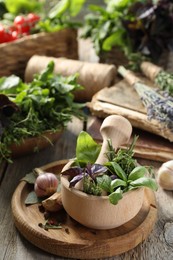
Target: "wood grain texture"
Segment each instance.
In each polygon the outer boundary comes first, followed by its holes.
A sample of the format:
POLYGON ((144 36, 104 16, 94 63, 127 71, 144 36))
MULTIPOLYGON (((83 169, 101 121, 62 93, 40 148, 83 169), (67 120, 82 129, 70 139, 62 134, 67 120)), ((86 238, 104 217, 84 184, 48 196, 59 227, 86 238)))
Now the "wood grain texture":
POLYGON ((62 135, 60 139, 53 145, 55 146, 50 146, 36 154, 31 154, 24 157, 16 158, 13 163, 8 165, 7 168, 5 165, 1 165, 1 172, 3 172, 3 179, 1 183, 0 190, 0 203, 1 207, 0 214, 0 237, 1 241, 0 246, 0 259, 6 260, 41 259, 50 259, 50 255, 46 255, 46 253, 34 246, 30 244, 30 242, 24 239, 17 231, 15 227, 11 210, 11 202, 12 196, 15 190, 19 183, 20 179, 36 167, 38 167, 56 160, 60 160, 64 158, 68 159, 74 157, 75 153, 75 147, 77 136, 82 129, 83 129, 83 125, 81 121, 75 118, 74 117, 73 123, 69 123, 68 128, 62 135))
POLYGON ((105 154, 108 149, 108 144, 107 140, 110 139, 111 139, 112 145, 114 147, 115 151, 119 148, 120 145, 128 143, 131 136, 132 131, 132 127, 128 120, 127 120, 123 117, 115 115, 111 115, 104 119, 99 129, 102 137, 102 145, 101 150, 97 159, 95 163, 102 164, 104 164, 107 160, 107 156, 106 158, 105 154))
MULTIPOLYGON (((33 154, 20 158, 15 159, 13 164, 9 165, 1 165, 0 171, 0 175, 3 176, 0 186, 0 203, 1 207, 0 214, 0 259, 5 260, 72 260, 68 257, 65 258, 48 253, 35 246, 23 237, 15 227, 11 210, 11 199, 14 192, 19 183, 19 180, 34 168, 39 167, 55 160, 67 159, 74 157, 76 140, 78 134, 83 128, 82 123, 73 119, 73 122, 69 124, 68 129, 63 134, 53 147, 49 147, 37 154, 33 154)), ((146 239, 135 248, 125 253, 112 257, 102 257, 99 259, 110 260, 173 260, 173 246, 171 243, 171 228, 173 225, 173 206, 172 208, 173 195, 172 191, 166 192, 160 188, 156 193, 158 217, 154 228, 147 239, 146 239)), ((88 39, 80 41, 80 51, 79 55, 82 56, 82 60, 97 62, 97 58, 90 42, 88 39)), ((162 163, 154 160, 138 159, 141 165, 153 165, 155 174, 162 163)), ((90 117, 88 121, 92 121, 90 117)), ((121 243, 119 247, 123 246, 121 243)))
MULTIPOLYGON (((135 135, 138 136, 135 147, 134 148, 135 156, 139 158, 145 158, 150 160, 154 160, 162 162, 165 162, 169 160, 172 160, 173 156, 173 143, 172 143, 168 140, 164 139, 164 138, 140 129, 136 128, 133 127, 133 129, 131 137, 129 141, 129 143, 131 143, 135 135)), ((103 120, 103 119, 96 117, 92 117, 92 120, 88 123, 88 127, 87 130, 90 134, 96 141, 101 143, 102 141, 102 137, 99 129, 103 120)), ((121 147, 123 147, 122 144, 121 147)))
MULTIPOLYGON (((65 223, 62 223, 62 230, 51 230, 47 231, 39 227, 38 223, 43 223, 44 219, 43 214, 39 212, 38 205, 25 206, 25 201, 26 197, 30 191, 29 185, 23 180, 18 186, 13 196, 12 203, 12 209, 15 225, 24 237, 32 243, 43 250, 56 255, 66 257, 70 257, 76 259, 92 259, 104 257, 111 257, 125 252, 135 247, 144 240, 146 239, 152 230, 156 220, 157 212, 154 193, 146 189, 145 192, 144 201, 141 209, 135 217, 125 224, 113 229, 107 230, 97 230, 84 227, 75 221, 67 215, 65 223)), ((45 166, 44 166, 43 170, 57 174, 60 173, 63 167, 68 161, 58 161, 45 166)))
POLYGON ((48 131, 39 136, 35 137, 33 137, 23 140, 23 142, 19 144, 12 144, 10 148, 12 153, 12 158, 15 158, 27 155, 35 152, 39 152, 41 150, 46 148, 47 146, 52 145, 59 139, 62 134, 63 130, 60 130, 56 132, 52 132, 48 131))
MULTIPOLYGON (((37 154, 37 156, 32 154, 22 158, 15 159, 14 163, 5 168, 0 168, 6 172, 0 187, 0 203, 1 207, 0 214, 0 237, 1 241, 0 246, 0 254, 2 260, 24 260, 22 259, 31 260, 39 259, 46 260, 71 260, 72 258, 67 257, 65 258, 48 253, 35 246, 23 237, 15 227, 11 210, 11 199, 14 192, 18 185, 20 180, 26 173, 30 172, 33 168, 42 166, 56 160, 72 158, 75 153, 75 147, 77 135, 84 128, 80 121, 73 120, 73 122, 69 124, 67 131, 65 131, 60 139, 56 143, 54 147, 49 147, 37 154)), ((158 213, 158 217, 154 228, 147 239, 146 239, 135 248, 125 253, 112 257, 105 257, 103 256, 99 259, 110 260, 161 260, 165 259, 169 260, 173 260, 173 246, 167 242, 170 241, 168 230, 168 226, 172 225, 173 213, 172 201, 173 197, 172 192, 165 192, 160 188, 156 193, 156 197, 158 213)), ((143 159, 139 159, 139 163, 142 165, 152 165, 154 168, 155 174, 157 174, 157 170, 162 163, 143 159)), ((124 245, 119 245, 120 248, 124 245)))
POLYGON ((93 115, 103 118, 109 115, 115 114, 123 116, 127 118, 131 122, 132 126, 144 130, 162 137, 173 143, 173 134, 170 129, 167 128, 156 120, 155 119, 149 120, 147 115, 146 110, 143 106, 139 96, 135 92, 133 88, 123 81, 120 81, 115 85, 109 88, 105 88, 99 91, 95 94, 90 102, 88 102, 88 106, 90 109, 93 115))

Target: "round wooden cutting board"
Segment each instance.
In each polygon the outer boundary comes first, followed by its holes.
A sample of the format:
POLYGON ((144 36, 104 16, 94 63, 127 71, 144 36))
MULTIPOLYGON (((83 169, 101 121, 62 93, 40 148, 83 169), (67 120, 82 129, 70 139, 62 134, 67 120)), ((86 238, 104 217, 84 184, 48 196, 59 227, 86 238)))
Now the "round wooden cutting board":
MULTIPOLYGON (((153 228, 157 218, 157 211, 154 193, 148 189, 145 189, 145 195, 142 207, 138 214, 131 220, 125 224, 117 228, 108 230, 97 230, 84 227, 71 218, 66 214, 65 222, 62 225, 62 229, 50 229, 47 231, 37 225, 40 223, 44 223, 44 218, 43 213, 39 212, 38 205, 25 206, 25 201, 26 197, 31 190, 31 186, 24 181, 21 181, 13 194, 12 203, 12 211, 14 219, 14 222, 17 228, 24 237, 39 248, 52 254, 65 257, 77 259, 89 259, 111 257, 125 252, 132 249, 148 237, 153 228)), ((61 172, 61 170, 68 161, 62 160, 43 166, 42 169, 56 174, 61 172)))

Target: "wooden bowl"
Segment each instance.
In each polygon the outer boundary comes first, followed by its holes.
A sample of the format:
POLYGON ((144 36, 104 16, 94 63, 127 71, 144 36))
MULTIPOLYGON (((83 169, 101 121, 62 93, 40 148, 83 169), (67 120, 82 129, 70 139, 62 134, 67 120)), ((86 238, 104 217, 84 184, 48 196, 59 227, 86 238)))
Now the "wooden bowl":
POLYGON ((108 196, 99 196, 89 195, 81 191, 74 188, 69 188, 69 183, 68 176, 61 175, 61 188, 62 202, 65 209, 68 214, 74 219, 81 224, 87 227, 102 230, 115 228, 120 226, 124 224, 134 218, 140 210, 142 206, 144 199, 144 188, 140 188, 127 192, 123 194, 123 198, 119 201, 117 205, 114 205, 110 203, 108 196))
POLYGON ((56 132, 53 132, 49 131, 45 132, 41 135, 38 136, 25 139, 19 144, 12 144, 10 147, 10 149, 12 153, 12 158, 16 158, 18 157, 27 155, 43 149, 47 147, 52 143, 53 143, 59 139, 63 131, 63 129, 56 132))

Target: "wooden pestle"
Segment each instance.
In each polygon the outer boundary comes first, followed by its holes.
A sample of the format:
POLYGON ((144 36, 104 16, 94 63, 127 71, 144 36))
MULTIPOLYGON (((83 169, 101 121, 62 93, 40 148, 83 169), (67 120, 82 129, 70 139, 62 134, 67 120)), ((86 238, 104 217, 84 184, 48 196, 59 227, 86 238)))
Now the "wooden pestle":
POLYGON ((120 145, 128 143, 129 140, 132 132, 132 127, 129 121, 125 118, 121 116, 117 115, 111 115, 107 117, 106 117, 103 122, 100 128, 101 136, 102 134, 103 141, 100 153, 95 163, 100 164, 104 164, 107 160, 105 154, 108 149, 108 139, 110 139, 112 143, 112 145, 116 152, 117 149, 120 145))
MULTIPOLYGON (((132 126, 129 121, 125 118, 121 116, 117 115, 111 115, 107 117, 106 117, 103 122, 100 128, 101 136, 102 134, 103 141, 100 153, 95 163, 96 164, 104 164, 107 160, 105 154, 108 150, 108 139, 110 139, 113 147, 116 151, 119 146, 125 144, 127 144, 131 136, 132 130, 132 126)), ((83 190, 83 180, 80 180, 74 187, 80 190, 83 190)), ((70 160, 64 167, 62 170, 62 172, 68 169, 72 165, 73 161, 74 160, 70 160)))

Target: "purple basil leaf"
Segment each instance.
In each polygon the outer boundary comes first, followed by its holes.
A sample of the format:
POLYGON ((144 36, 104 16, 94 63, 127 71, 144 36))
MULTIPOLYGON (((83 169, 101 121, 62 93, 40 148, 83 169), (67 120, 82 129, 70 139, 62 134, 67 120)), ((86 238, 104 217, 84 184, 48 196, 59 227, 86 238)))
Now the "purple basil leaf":
POLYGON ((93 180, 95 181, 97 176, 102 175, 107 171, 107 168, 105 166, 98 164, 93 164, 90 170, 90 172, 88 172, 88 173, 93 180))
POLYGON ((108 169, 104 166, 99 164, 93 164, 91 168, 92 175, 93 174, 105 173, 107 170, 108 169))
POLYGON ((67 175, 71 177, 72 178, 76 176, 81 174, 83 171, 83 169, 79 167, 73 167, 69 168, 69 169, 64 171, 60 174, 64 175, 68 176, 67 175))
POLYGON ((0 94, 0 111, 6 116, 10 116, 15 112, 19 111, 19 109, 17 105, 9 99, 6 95, 2 94, 0 94))
POLYGON ((117 179, 118 178, 117 175, 112 175, 109 177, 113 180, 117 179))
POLYGON ((70 182, 69 186, 70 188, 75 186, 75 184, 81 180, 81 178, 82 180, 84 175, 82 173, 78 175, 73 178, 70 182))

